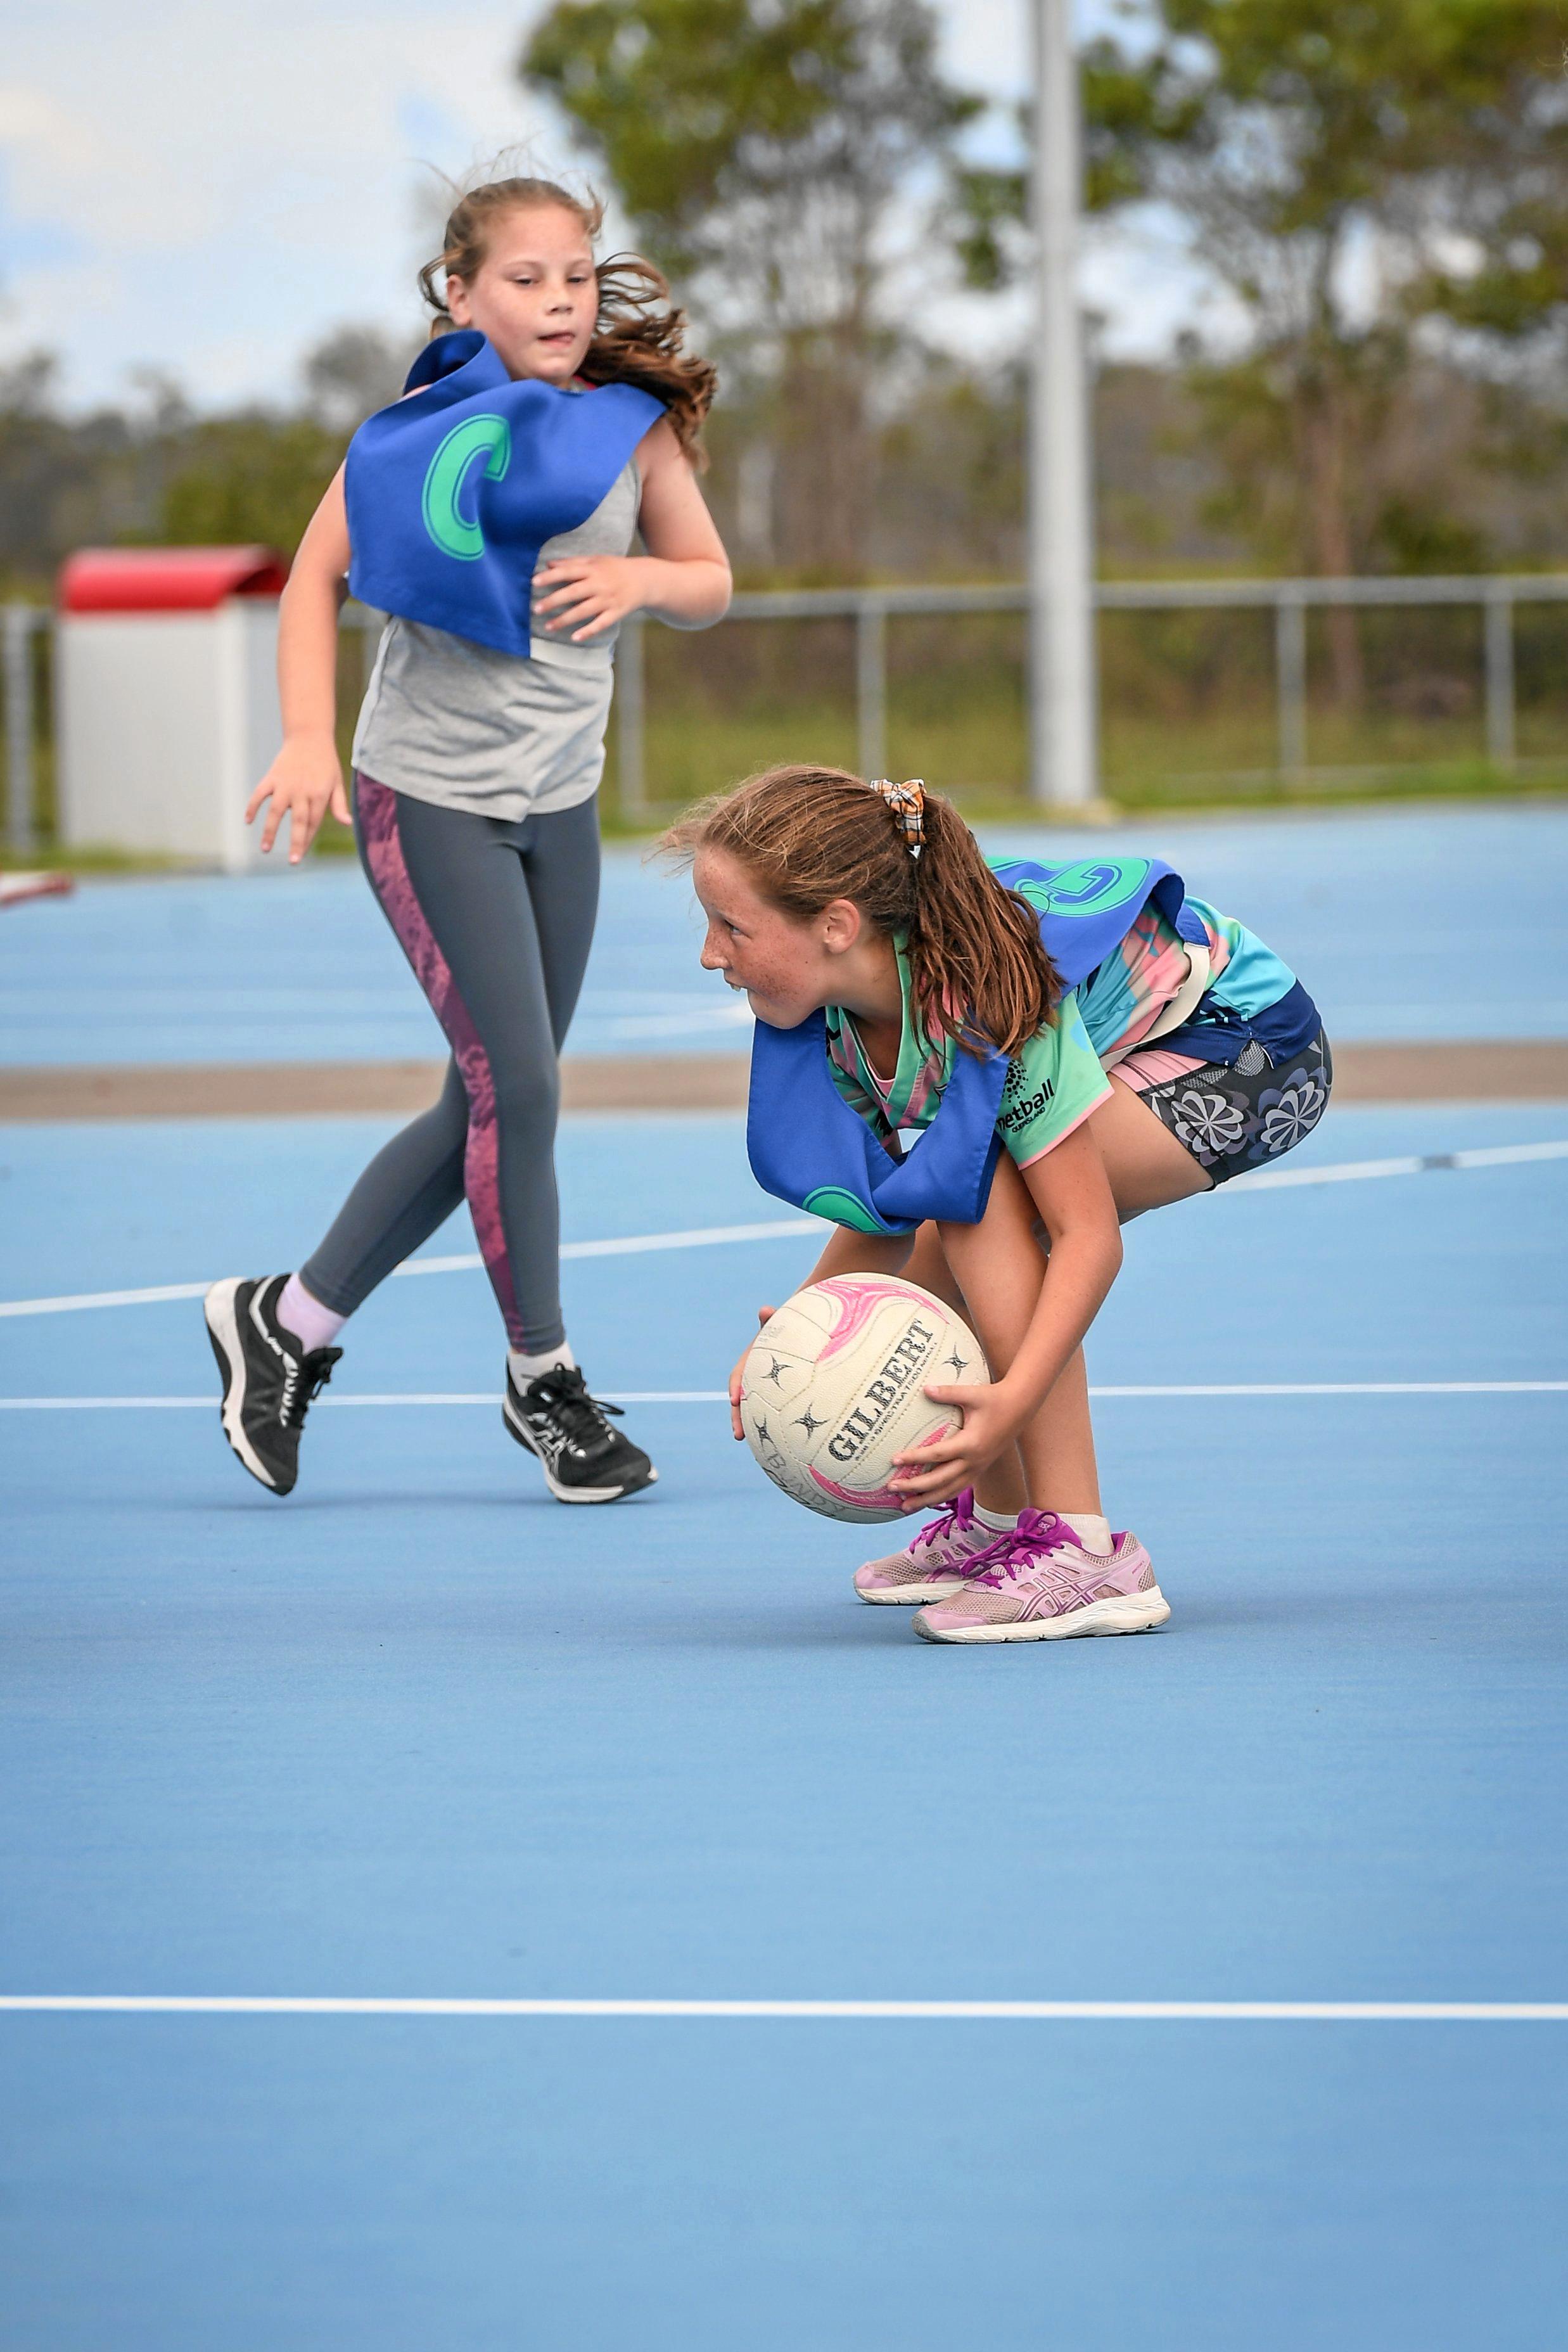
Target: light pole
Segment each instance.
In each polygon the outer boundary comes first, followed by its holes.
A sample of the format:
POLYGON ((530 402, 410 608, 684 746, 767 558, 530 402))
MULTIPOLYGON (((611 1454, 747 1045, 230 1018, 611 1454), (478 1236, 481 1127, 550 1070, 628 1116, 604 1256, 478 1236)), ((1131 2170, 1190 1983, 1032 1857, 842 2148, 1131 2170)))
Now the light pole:
POLYGON ((1078 809, 1098 798, 1092 531, 1087 371, 1077 285, 1082 176, 1079 77, 1072 40, 1071 0, 1030 0, 1034 56, 1034 137, 1030 183, 1030 218, 1034 245, 1035 312, 1029 394, 1029 472, 1030 794, 1040 803, 1078 809))

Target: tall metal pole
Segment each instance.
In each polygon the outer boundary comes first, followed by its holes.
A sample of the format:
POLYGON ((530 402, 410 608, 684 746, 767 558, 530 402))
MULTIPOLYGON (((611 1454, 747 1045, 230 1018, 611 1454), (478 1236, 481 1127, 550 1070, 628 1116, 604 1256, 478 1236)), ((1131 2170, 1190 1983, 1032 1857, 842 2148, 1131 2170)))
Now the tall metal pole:
POLYGON ((1071 0, 1030 0, 1034 51, 1035 133, 1031 176, 1031 223, 1035 246, 1036 307, 1030 373, 1029 446, 1030 793, 1039 803, 1079 807, 1097 798, 1096 678, 1092 597, 1093 563, 1087 371, 1077 283, 1082 176, 1079 77, 1072 40, 1071 0))
POLYGON ((5 610, 4 649, 6 762, 6 845, 17 855, 26 855, 34 846, 34 712, 32 635, 36 615, 33 607, 15 602, 5 610))
POLYGON ((886 765, 886 630, 884 608, 873 599, 862 598, 856 614, 856 685, 858 755, 862 775, 872 782, 884 775, 886 765))

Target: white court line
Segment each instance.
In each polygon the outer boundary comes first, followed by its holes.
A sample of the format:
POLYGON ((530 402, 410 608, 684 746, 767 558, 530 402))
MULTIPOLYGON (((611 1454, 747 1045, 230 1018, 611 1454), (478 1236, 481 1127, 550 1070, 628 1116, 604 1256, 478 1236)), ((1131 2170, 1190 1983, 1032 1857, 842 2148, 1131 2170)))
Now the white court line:
MULTIPOLYGON (((1092 1385, 1089 1395, 1098 1400, 1319 1397, 1322 1396, 1444 1396, 1568 1393, 1568 1379, 1413 1382, 1344 1382, 1092 1385)), ((0 1411, 133 1410, 214 1410, 216 1402, 210 1396, 0 1397, 0 1411)), ((315 1409, 424 1407, 498 1407, 502 1397, 497 1392, 371 1392, 329 1394, 317 1399, 315 1409)), ((606 1402, 625 1404, 726 1404, 727 1391, 606 1391, 606 1402)))
MULTIPOLYGON (((815 1217, 786 1220, 563 1244, 559 1253, 563 1260, 603 1257, 821 1234, 825 1228, 815 1217)), ((197 1282, 0 1303, 0 1318, 38 1315, 204 1297, 212 1283, 197 1282)), ((393 1278, 481 1269, 484 1261, 477 1253, 411 1259, 392 1270, 393 1278)))
POLYGON ((1100 1399, 1328 1396, 1470 1395, 1479 1394, 1549 1393, 1568 1391, 1568 1380, 1502 1380, 1465 1381, 1396 1381, 1091 1386, 1090 1396, 1100 1399))
MULTIPOLYGON (((1232 1180, 1221 1189, 1223 1196, 1244 1190, 1307 1186, 1373 1180, 1441 1171, 1461 1171, 1568 1158, 1568 1139, 1529 1144, 1306 1168, 1254 1171, 1232 1180)), ((564 1244, 559 1253, 563 1260, 577 1260, 805 1235, 823 1231, 822 1220, 801 1218, 564 1244)), ((211 1283, 202 1282, 0 1302, 0 1318, 32 1316, 203 1297, 211 1283)), ((396 1278, 477 1269, 484 1264, 477 1253, 411 1259, 392 1271, 396 1278)))
POLYGON ((1568 2002, 1375 2001, 825 2000, 507 1999, 159 1995, 0 1995, 0 2011, 16 2012, 82 2012, 484 2018, 581 2018, 1103 2021, 1568 2022, 1568 2002))
MULTIPOLYGON (((124 1396, 0 1398, 0 1411, 119 1409, 214 1410, 215 1399, 210 1396, 124 1396)), ((500 1390, 490 1392, 354 1392, 319 1396, 311 1410, 370 1407, 477 1407, 498 1409, 503 1400, 500 1390)), ((727 1391, 605 1391, 605 1402, 625 1404, 727 1403, 727 1391)))
POLYGON ((1227 1193, 1245 1190, 1306 1186, 1356 1181, 1365 1181, 1436 1171, 1461 1171, 1568 1158, 1568 1139, 1529 1144, 1469 1150, 1325 1166, 1256 1170, 1233 1178, 1221 1189, 1227 1193))

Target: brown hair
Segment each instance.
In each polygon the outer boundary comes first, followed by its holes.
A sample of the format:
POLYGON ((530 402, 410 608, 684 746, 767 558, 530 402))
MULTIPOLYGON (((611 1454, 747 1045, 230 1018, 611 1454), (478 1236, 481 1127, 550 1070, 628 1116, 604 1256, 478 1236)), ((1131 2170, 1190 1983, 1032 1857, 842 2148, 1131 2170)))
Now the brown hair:
MULTIPOLYGON (((653 265, 636 255, 622 254, 594 265, 601 300, 593 335, 578 373, 591 385, 623 381, 649 392, 664 404, 680 446, 699 464, 706 462, 698 444, 701 428, 716 390, 717 373, 709 362, 683 351, 686 322, 685 311, 672 303, 669 283, 653 265)), ((500 215, 515 211, 559 206, 578 218, 591 245, 601 228, 604 207, 596 196, 580 197, 553 181, 529 176, 511 176, 486 182, 459 196, 446 222, 442 252, 418 272, 419 289, 434 313, 432 334, 449 331, 453 323, 436 289, 435 279, 450 275, 469 281, 485 260, 490 226, 500 215)))
POLYGON ((685 865, 707 847, 733 856, 762 895, 797 920, 811 919, 836 898, 850 898, 881 934, 904 937, 912 967, 912 996, 927 1036, 946 1034, 976 1055, 991 1044, 1011 1055, 1051 1018, 1060 984, 1041 942, 1037 915, 1025 899, 1000 885, 955 807, 936 793, 924 795, 924 847, 915 858, 900 818, 879 793, 849 771, 786 764, 754 776, 731 792, 699 803, 666 833, 659 847, 685 865))

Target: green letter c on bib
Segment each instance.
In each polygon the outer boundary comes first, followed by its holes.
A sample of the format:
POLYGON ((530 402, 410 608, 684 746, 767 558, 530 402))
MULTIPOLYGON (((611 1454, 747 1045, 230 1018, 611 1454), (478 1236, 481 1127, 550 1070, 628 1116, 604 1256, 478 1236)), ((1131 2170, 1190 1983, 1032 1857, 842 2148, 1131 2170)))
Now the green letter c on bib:
POLYGON ((455 427, 439 445, 427 468, 422 492, 422 516, 430 539, 442 552, 457 560, 475 561, 484 555, 486 544, 480 523, 463 515, 458 501, 476 460, 483 459, 483 474, 490 479, 500 479, 507 471, 511 451, 509 425, 505 418, 493 414, 472 416, 455 427))
POLYGON ((1134 896, 1151 868, 1147 859, 1108 856, 1072 863, 1053 874, 1045 888, 1031 883, 1025 895, 1044 912, 1085 916, 1104 912, 1134 896))
POLYGON ((865 1234, 879 1234, 887 1230, 881 1221, 873 1216, 856 1196, 841 1187, 831 1184, 816 1188, 809 1193, 801 1204, 808 1213, 865 1234))

